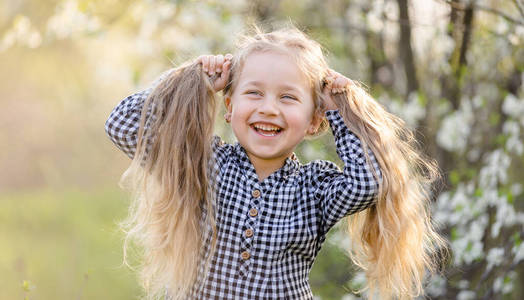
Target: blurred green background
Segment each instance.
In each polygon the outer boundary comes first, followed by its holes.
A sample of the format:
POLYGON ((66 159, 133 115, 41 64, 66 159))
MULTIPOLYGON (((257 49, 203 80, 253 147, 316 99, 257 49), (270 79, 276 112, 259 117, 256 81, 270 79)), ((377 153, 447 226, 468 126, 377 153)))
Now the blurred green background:
MULTIPOLYGON (((162 72, 173 65, 200 55, 233 52, 236 35, 253 21, 271 28, 290 21, 324 45, 333 69, 365 84, 373 96, 390 111, 400 116, 416 131, 421 151, 438 160, 444 176, 436 185, 432 196, 434 220, 449 241, 453 256, 443 267, 443 274, 428 278, 426 290, 430 299, 524 299, 524 273, 523 135, 524 123, 524 0, 336 0, 274 1, 104 0, 5 0, 0 3, 0 237, 0 299, 137 299, 141 292, 134 272, 122 264, 122 236, 117 224, 126 216, 129 200, 116 184, 130 161, 110 143, 104 132, 104 123, 113 107, 126 96, 144 88, 162 72)), ((315 264, 310 277, 314 294, 321 299, 355 299, 359 296, 351 292, 366 281, 361 272, 352 266, 345 253, 348 242, 340 227, 332 231, 315 264)), ((337 160, 331 135, 302 143, 296 151, 303 163, 316 158, 337 160)), ((232 140, 232 134, 224 122, 216 130, 227 140, 232 140)))

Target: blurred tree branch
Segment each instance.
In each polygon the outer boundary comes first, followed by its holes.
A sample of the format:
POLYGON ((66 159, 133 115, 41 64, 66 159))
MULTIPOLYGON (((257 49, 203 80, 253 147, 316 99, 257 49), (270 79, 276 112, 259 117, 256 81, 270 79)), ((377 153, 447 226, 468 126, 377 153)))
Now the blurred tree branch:
POLYGON ((419 85, 417 79, 413 51, 411 43, 411 27, 407 0, 397 0, 399 11, 399 17, 402 22, 399 22, 400 28, 399 52, 399 56, 402 62, 407 80, 406 95, 408 95, 412 92, 418 90, 419 85))
MULTIPOLYGON (((450 4, 451 10, 448 28, 448 35, 455 40, 455 47, 449 58, 449 64, 451 67, 451 73, 447 74, 443 73, 440 78, 441 84, 441 93, 442 97, 451 103, 453 110, 459 110, 460 104, 461 94, 463 79, 467 70, 467 53, 473 28, 474 10, 472 1, 467 9, 460 9, 463 5, 459 0, 445 1, 450 4)), ((433 143, 433 148, 432 152, 435 153, 443 172, 443 180, 444 189, 451 186, 450 173, 456 166, 458 158, 451 152, 433 143)), ((431 141, 435 139, 430 137, 431 141)), ((438 193, 434 196, 438 197, 438 193)))
MULTIPOLYGON (((458 1, 448 0, 438 0, 448 4, 454 8, 458 10, 467 10, 469 6, 474 9, 483 11, 491 13, 500 16, 506 20, 519 25, 524 26, 524 21, 515 18, 511 16, 504 12, 494 8, 474 3, 476 1, 472 1, 468 4, 463 4, 458 1)), ((522 4, 518 2, 520 0, 514 0, 520 12, 522 13, 522 4)))
POLYGON ((513 0, 513 1, 515 4, 521 15, 524 17, 524 4, 519 1, 521 0, 513 0))

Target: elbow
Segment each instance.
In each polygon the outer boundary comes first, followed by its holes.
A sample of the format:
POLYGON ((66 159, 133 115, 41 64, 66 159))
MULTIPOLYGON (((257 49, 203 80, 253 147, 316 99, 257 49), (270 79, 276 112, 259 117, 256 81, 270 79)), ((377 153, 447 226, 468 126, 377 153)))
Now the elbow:
POLYGON ((117 135, 116 127, 114 126, 113 121, 112 114, 106 121, 104 127, 106 133, 109 138, 113 141, 115 141, 115 138, 117 135))
POLYGON ((366 176, 354 182, 353 187, 354 191, 358 194, 358 198, 365 201, 372 201, 378 196, 382 178, 380 172, 377 172, 378 179, 376 179, 372 172, 368 172, 366 176))

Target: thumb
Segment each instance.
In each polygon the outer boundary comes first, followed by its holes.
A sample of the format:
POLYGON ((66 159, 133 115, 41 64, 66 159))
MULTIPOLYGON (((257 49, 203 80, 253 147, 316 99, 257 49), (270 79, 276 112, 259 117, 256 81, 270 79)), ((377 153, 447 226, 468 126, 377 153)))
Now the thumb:
POLYGON ((225 77, 226 81, 228 79, 230 71, 231 63, 231 62, 232 61, 228 60, 223 64, 223 70, 221 76, 221 77, 225 77))
POLYGON ((219 80, 223 83, 224 87, 229 78, 231 65, 231 61, 227 60, 223 65, 223 69, 220 75, 220 76, 219 80))

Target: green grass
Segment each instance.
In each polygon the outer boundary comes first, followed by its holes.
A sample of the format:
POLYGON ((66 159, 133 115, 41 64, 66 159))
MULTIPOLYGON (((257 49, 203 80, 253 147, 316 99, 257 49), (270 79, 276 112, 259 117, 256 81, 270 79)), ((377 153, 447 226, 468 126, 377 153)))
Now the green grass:
POLYGON ((133 273, 127 267, 122 265, 122 234, 115 223, 125 217, 128 203, 122 193, 115 189, 98 191, 93 193, 75 190, 61 191, 41 191, 7 194, 0 195, 0 275, 0 299, 76 299, 136 299, 140 291, 133 273))

